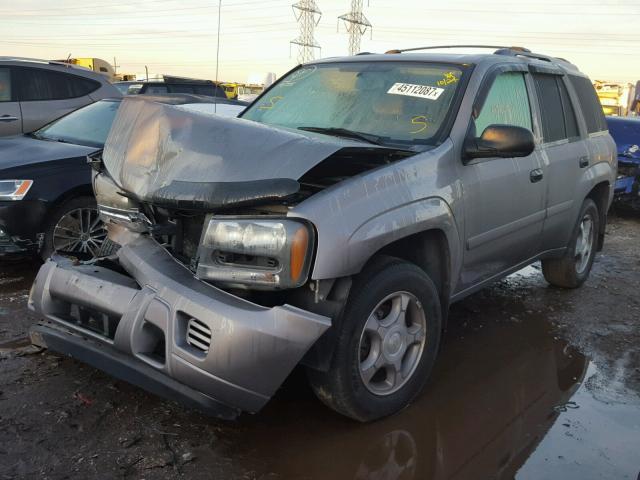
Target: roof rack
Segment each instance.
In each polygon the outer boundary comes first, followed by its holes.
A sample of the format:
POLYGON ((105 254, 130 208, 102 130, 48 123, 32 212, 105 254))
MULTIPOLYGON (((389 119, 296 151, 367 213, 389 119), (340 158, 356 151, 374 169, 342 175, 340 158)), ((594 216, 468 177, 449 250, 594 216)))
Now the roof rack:
POLYGON ((465 45, 443 45, 390 50, 384 53, 391 54, 397 54, 405 52, 440 49, 467 48, 481 48, 494 50, 493 54, 497 55, 525 57, 539 60, 547 62, 562 62, 574 69, 578 68, 566 59, 542 54, 534 53, 530 50, 526 48, 517 46, 476 45, 470 44, 465 45))
POLYGON ((530 50, 523 47, 513 46, 480 45, 467 44, 465 45, 444 45, 434 46, 418 47, 403 49, 396 49, 390 50, 384 53, 391 54, 395 54, 413 51, 441 49, 466 48, 480 48, 501 50, 505 50, 522 53, 531 53, 530 50))

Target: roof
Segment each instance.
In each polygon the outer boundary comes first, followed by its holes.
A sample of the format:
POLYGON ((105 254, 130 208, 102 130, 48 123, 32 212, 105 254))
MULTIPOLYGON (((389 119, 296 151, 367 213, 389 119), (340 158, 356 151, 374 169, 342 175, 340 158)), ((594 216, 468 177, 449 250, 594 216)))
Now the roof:
POLYGON ((72 70, 74 74, 98 80, 99 79, 102 83, 106 82, 106 77, 102 74, 82 66, 51 60, 22 57, 6 56, 0 56, 0 64, 5 63, 9 63, 17 65, 24 64, 38 65, 47 67, 57 71, 72 70))
POLYGON ((24 57, 0 56, 0 62, 14 62, 35 63, 49 65, 55 65, 62 66, 66 68, 71 68, 80 69, 84 71, 92 71, 85 67, 68 63, 52 60, 41 59, 24 57))
POLYGON ((349 57, 333 57, 310 62, 311 64, 332 63, 338 61, 368 62, 375 61, 408 61, 442 63, 465 65, 496 64, 503 63, 514 63, 533 64, 541 66, 556 66, 568 71, 578 72, 578 68, 564 59, 528 51, 519 47, 495 47, 473 46, 459 46, 425 47, 425 52, 412 51, 392 50, 385 54, 369 53, 363 53, 349 57), (457 53, 453 52, 439 53, 431 51, 432 48, 444 49, 455 48, 465 48, 470 49, 489 48, 494 51, 487 53, 457 53))

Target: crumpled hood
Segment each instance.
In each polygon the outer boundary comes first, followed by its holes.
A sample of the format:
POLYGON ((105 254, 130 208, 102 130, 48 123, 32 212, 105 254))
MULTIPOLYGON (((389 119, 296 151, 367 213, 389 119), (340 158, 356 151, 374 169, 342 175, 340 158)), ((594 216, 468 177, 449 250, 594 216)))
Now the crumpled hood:
POLYGON ((344 147, 364 147, 361 142, 267 126, 253 121, 186 111, 175 106, 129 97, 122 102, 104 148, 103 159, 106 169, 119 186, 142 200, 152 201, 158 198, 158 191, 165 199, 172 185, 178 185, 184 197, 185 183, 194 182, 199 195, 207 196, 205 183, 221 184, 263 181, 271 179, 280 181, 278 188, 283 189, 282 180, 288 179, 289 185, 326 158, 344 147))
POLYGON ((71 158, 83 157, 97 150, 97 148, 73 144, 34 139, 27 136, 16 136, 0 138, 0 169, 6 169, 19 166, 24 166, 43 162, 59 160, 71 158))

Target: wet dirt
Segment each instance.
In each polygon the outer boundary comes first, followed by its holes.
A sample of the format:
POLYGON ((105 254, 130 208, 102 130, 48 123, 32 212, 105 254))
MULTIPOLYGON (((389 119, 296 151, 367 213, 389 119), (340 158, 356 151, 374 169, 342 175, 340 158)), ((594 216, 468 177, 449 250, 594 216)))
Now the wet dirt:
POLYGON ((581 289, 569 291, 548 287, 536 264, 454 305, 438 363, 425 390, 412 405, 394 417, 370 424, 357 424, 330 412, 317 401, 306 384, 303 370, 296 370, 268 406, 256 416, 244 416, 237 422, 220 422, 158 398, 82 364, 29 346, 25 340, 29 325, 37 318, 26 309, 28 290, 39 265, 27 260, 0 265, 0 478, 91 478, 392 479, 638 479, 640 468, 640 217, 612 217, 603 254, 599 255, 590 279, 581 289))

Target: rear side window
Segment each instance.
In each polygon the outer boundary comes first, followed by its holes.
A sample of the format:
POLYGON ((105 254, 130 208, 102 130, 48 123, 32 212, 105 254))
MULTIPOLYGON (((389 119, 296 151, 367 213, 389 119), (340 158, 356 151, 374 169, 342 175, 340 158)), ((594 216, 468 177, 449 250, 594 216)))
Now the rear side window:
POLYGON ((60 100, 84 96, 96 90, 100 87, 100 83, 95 81, 69 74, 41 69, 31 68, 22 68, 20 71, 20 86, 19 97, 21 101, 60 100))
POLYGON ((556 75, 535 73, 533 76, 539 102, 542 120, 543 142, 548 143, 569 138, 574 138, 578 136, 578 132, 575 114, 565 86, 561 76, 556 75))
POLYGON ((607 126, 603 111, 593 86, 589 80, 585 77, 569 76, 571 83, 577 94, 582 112, 587 126, 587 132, 592 133, 607 130, 607 126))
POLYGON ((11 72, 9 68, 3 67, 5 68, 0 68, 0 102, 11 102, 12 98, 11 72))
POLYGON ((180 93, 193 94, 195 89, 194 86, 186 85, 181 85, 178 84, 174 85, 170 85, 170 92, 173 93, 180 93))
POLYGON ((168 93, 167 87, 164 85, 147 85, 147 89, 143 92, 146 94, 163 94, 168 93))
POLYGON ((195 87, 195 93, 201 95, 216 97, 226 97, 226 96, 222 88, 214 85, 203 85, 195 87))
POLYGON ((479 137, 488 125, 497 124, 512 125, 532 129, 531 111, 524 76, 522 72, 505 72, 497 76, 488 94, 481 111, 475 120, 476 134, 479 137))
POLYGON ((560 89, 560 93, 563 107, 567 137, 570 139, 579 137, 579 131, 574 107, 569 95, 567 88, 564 82, 561 78, 557 78, 557 82, 560 89))
POLYGON ((542 120, 543 140, 546 143, 552 142, 567 138, 561 98, 555 75, 539 74, 534 74, 533 76, 536 87, 541 113, 542 120))

